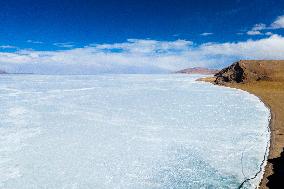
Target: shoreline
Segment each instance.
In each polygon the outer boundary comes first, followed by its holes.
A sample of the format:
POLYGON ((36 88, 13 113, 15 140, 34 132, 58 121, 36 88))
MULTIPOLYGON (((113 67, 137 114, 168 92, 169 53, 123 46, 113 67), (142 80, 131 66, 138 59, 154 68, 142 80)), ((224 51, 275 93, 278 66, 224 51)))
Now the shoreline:
MULTIPOLYGON (((270 136, 270 138, 268 142, 267 140, 266 152, 265 150, 264 158, 261 164, 260 165, 260 170, 254 175, 257 176, 258 174, 262 174, 261 177, 261 179, 257 187, 257 188, 261 189, 265 189, 266 187, 267 181, 267 177, 271 175, 271 174, 267 173, 269 163, 268 160, 270 158, 271 150, 272 150, 271 148, 273 145, 272 135, 273 135, 272 131, 274 127, 273 123, 274 125, 275 114, 272 110, 270 104, 269 104, 262 98, 256 94, 255 93, 251 93, 251 91, 245 90, 244 90, 241 88, 234 87, 225 85, 220 85, 212 83, 213 84, 219 86, 227 87, 235 89, 244 91, 248 93, 257 97, 265 106, 269 111, 270 112, 269 121, 268 125, 267 126, 268 132, 270 136)), ((248 178, 241 184, 239 188, 242 188, 242 185, 247 181, 252 179, 254 178, 248 178)))
POLYGON ((275 127, 275 113, 271 107, 271 105, 259 95, 255 93, 252 93, 252 91, 241 89, 243 88, 239 87, 233 86, 235 87, 227 86, 225 84, 225 87, 235 88, 238 89, 243 90, 249 93, 258 97, 265 105, 269 110, 270 112, 270 117, 268 127, 269 127, 270 137, 269 143, 268 154, 265 154, 266 158, 265 159, 265 165, 263 168, 263 173, 261 177, 261 180, 257 188, 261 189, 265 189, 267 188, 268 178, 273 172, 273 169, 271 165, 268 161, 268 159, 274 158, 272 156, 273 148, 274 144, 275 146, 275 141, 272 139, 275 137, 273 137, 275 133, 273 132, 275 127))
POLYGON ((274 145, 273 138, 273 130, 275 122, 275 114, 271 108, 269 104, 260 97, 258 95, 258 97, 265 105, 270 111, 270 118, 268 127, 269 127, 270 136, 269 145, 269 149, 268 153, 266 157, 266 163, 264 167, 264 171, 262 176, 261 181, 258 186, 258 188, 263 189, 267 188, 266 185, 268 181, 267 177, 271 175, 272 168, 269 165, 268 159, 272 158, 271 157, 272 147, 274 145))
POLYGON ((258 97, 265 105, 270 111, 270 119, 269 123, 270 135, 269 150, 261 181, 258 186, 259 189, 276 188, 274 187, 282 183, 280 181, 281 173, 281 168, 283 167, 284 145, 284 140, 283 115, 283 111, 284 97, 283 99, 284 91, 283 82, 264 81, 260 81, 245 83, 227 83, 222 85, 214 83, 214 77, 208 78, 199 78, 198 81, 208 82, 216 85, 226 87, 233 88, 245 91, 249 93, 258 97))
POLYGON ((265 106, 269 111, 270 113, 268 120, 269 123, 268 123, 267 127, 269 136, 270 136, 268 141, 267 142, 266 150, 264 156, 262 163, 260 165, 260 169, 253 177, 245 179, 238 188, 241 189, 245 183, 246 182, 249 180, 255 179, 256 178, 258 174, 262 174, 261 177, 260 181, 257 187, 257 188, 262 189, 266 189, 267 179, 267 177, 271 175, 271 172, 268 171, 269 167, 268 169, 269 164, 268 159, 270 159, 271 149, 273 145, 273 139, 272 141, 273 136, 273 132, 272 131, 274 127, 275 119, 275 114, 272 110, 270 104, 266 101, 260 96, 248 90, 245 90, 241 88, 234 85, 235 86, 225 85, 221 85, 214 83, 212 78, 208 77, 209 78, 200 78, 195 81, 197 81, 204 82, 223 87, 226 87, 238 90, 241 90, 250 94, 257 97, 265 106))

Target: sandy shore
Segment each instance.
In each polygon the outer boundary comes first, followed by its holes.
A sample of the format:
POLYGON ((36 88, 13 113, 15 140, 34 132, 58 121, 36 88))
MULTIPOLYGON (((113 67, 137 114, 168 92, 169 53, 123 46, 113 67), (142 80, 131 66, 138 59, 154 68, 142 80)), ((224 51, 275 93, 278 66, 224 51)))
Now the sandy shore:
MULTIPOLYGON (((270 125, 271 135, 270 146, 267 165, 266 165, 263 177, 259 187, 260 189, 275 188, 284 187, 284 151, 284 81, 254 81, 256 82, 242 83, 226 83, 225 86, 239 89, 244 90, 257 96, 270 108, 271 112, 271 116, 270 125)), ((214 81, 214 78, 205 78, 201 81, 211 82, 214 81)))

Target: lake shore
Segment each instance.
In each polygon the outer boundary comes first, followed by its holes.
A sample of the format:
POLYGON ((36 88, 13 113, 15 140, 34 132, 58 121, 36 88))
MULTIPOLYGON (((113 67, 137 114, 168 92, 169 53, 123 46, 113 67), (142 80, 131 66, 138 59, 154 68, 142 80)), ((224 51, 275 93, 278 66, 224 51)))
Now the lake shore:
MULTIPOLYGON (((283 184, 282 182, 284 174, 284 106, 284 82, 283 78, 284 74, 284 66, 283 61, 263 61, 259 63, 251 61, 247 61, 242 65, 242 70, 245 74, 241 77, 249 76, 250 72, 255 74, 261 73, 257 68, 262 70, 269 71, 267 75, 269 79, 264 79, 256 80, 249 78, 241 82, 234 82, 234 80, 228 82, 224 82, 218 83, 218 80, 214 77, 201 78, 199 81, 203 81, 211 83, 228 87, 240 89, 248 92, 255 95, 261 99, 270 110, 271 113, 270 126, 271 135, 269 152, 267 164, 265 167, 264 174, 261 182, 259 186, 260 189, 277 188, 283 184)), ((226 70, 225 74, 222 73, 220 79, 222 79, 221 77, 228 77, 230 79, 231 76, 236 76, 236 72, 235 68, 229 68, 229 71, 226 70), (234 72, 231 74, 227 72, 234 72)))
POLYGON ((267 166, 266 164, 264 175, 259 188, 262 189, 269 188, 273 188, 273 186, 276 186, 279 181, 277 179, 280 175, 276 175, 278 167, 277 169, 275 162, 280 157, 281 159, 281 153, 283 150, 284 142, 283 138, 284 130, 283 125, 284 121, 283 117, 284 109, 283 111, 284 103, 284 87, 283 83, 275 82, 264 81, 260 82, 256 82, 243 84, 229 84, 225 86, 241 89, 253 94, 259 97, 266 105, 266 106, 270 108, 271 114, 270 127, 271 133, 270 148, 269 152, 267 166))

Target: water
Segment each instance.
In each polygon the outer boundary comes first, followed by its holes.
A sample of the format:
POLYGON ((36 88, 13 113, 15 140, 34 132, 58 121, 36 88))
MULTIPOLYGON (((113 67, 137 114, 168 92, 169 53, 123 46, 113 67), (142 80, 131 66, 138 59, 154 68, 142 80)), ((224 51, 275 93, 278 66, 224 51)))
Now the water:
MULTIPOLYGON (((254 175, 258 171, 263 158, 269 137, 267 127, 268 123, 269 111, 258 98, 243 91, 215 86, 210 84, 195 81, 197 76, 179 75, 112 75, 90 76, 64 76, 6 75, 0 77, 0 188, 9 189, 52 189, 56 188, 105 189, 115 188, 130 189, 138 189, 223 188, 237 188, 243 180, 254 175)), ((244 185, 248 188, 253 188, 258 184, 261 175, 244 185)))

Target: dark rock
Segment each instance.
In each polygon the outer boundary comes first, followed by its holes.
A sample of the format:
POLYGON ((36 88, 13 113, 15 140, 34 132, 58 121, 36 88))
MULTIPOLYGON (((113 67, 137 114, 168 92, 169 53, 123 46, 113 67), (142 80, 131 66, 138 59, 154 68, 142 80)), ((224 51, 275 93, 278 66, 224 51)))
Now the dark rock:
POLYGON ((271 77, 269 77, 273 74, 272 72, 269 68, 269 61, 265 61, 261 60, 260 61, 250 60, 243 60, 236 62, 231 65, 230 66, 223 69, 219 72, 214 75, 216 78, 215 83, 219 84, 223 84, 227 82, 238 83, 244 83, 249 81, 270 80, 271 77))
POLYGON ((267 186, 270 188, 277 188, 282 185, 283 185, 284 173, 284 148, 283 151, 281 153, 280 157, 268 160, 272 165, 273 167, 273 171, 275 173, 270 176, 266 178, 268 178, 268 180, 267 186))

